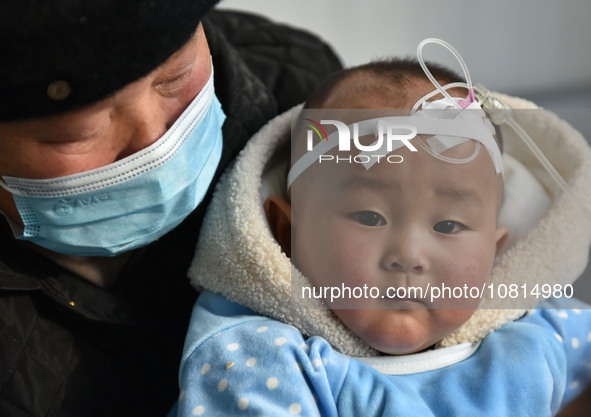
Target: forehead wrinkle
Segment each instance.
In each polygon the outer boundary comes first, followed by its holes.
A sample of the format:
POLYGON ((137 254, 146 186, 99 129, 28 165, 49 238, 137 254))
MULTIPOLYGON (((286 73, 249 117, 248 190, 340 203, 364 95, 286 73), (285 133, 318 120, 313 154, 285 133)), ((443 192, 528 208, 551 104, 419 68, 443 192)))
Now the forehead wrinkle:
POLYGON ((462 203, 466 203, 475 206, 482 206, 483 202, 482 198, 476 191, 469 189, 465 189, 457 188, 449 186, 443 186, 435 189, 436 195, 458 202, 462 203))
POLYGON ((371 188, 372 189, 397 189, 398 185, 384 179, 373 176, 357 175, 353 175, 344 178, 339 182, 338 186, 339 190, 344 191, 355 189, 371 188))

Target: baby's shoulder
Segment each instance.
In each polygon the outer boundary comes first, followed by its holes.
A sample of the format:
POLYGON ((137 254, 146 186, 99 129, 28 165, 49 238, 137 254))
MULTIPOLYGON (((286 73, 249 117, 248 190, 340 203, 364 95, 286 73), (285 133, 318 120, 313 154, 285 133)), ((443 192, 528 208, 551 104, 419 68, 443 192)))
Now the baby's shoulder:
POLYGON ((199 301, 194 310, 186 343, 183 361, 184 364, 192 359, 202 361, 207 358, 226 364, 231 362, 235 363, 248 361, 260 363, 272 358, 273 363, 295 363, 304 366, 311 363, 326 362, 326 358, 338 356, 335 360, 341 361, 348 360, 347 356, 337 353, 325 339, 318 337, 307 337, 295 327, 275 319, 259 315, 252 311, 229 301, 221 296, 209 293, 199 301))
MULTIPOLYGON (((186 351, 181 368, 180 377, 181 399, 179 405, 180 415, 189 415, 196 410, 211 410, 216 415, 257 415, 264 410, 274 409, 283 411, 274 415, 289 415, 291 411, 308 410, 301 415, 318 415, 317 398, 328 404, 334 403, 333 396, 340 388, 347 372, 349 358, 336 352, 324 339, 317 337, 305 337, 297 328, 271 318, 264 317, 229 304, 219 310, 220 304, 216 303, 217 315, 219 319, 216 325, 202 323, 206 328, 190 347, 186 346, 186 351)), ((199 315, 193 317, 203 318, 199 315)))
POLYGON ((530 358, 534 356, 536 351, 550 357, 565 356, 566 362, 580 365, 589 366, 589 358, 591 354, 591 307, 585 303, 575 299, 550 299, 542 302, 533 310, 520 319, 506 325, 485 338, 485 342, 497 340, 497 346, 501 346, 514 352, 519 348, 530 358))

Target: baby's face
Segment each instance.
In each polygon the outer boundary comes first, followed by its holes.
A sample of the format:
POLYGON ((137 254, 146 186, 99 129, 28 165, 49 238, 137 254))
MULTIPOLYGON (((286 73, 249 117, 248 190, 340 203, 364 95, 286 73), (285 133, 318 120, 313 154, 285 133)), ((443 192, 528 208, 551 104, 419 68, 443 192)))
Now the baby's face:
POLYGON ((451 298, 460 292, 457 288, 468 289, 476 286, 480 291, 489 277, 497 249, 505 234, 505 228, 497 228, 496 219, 501 187, 488 153, 483 147, 474 160, 465 164, 452 164, 436 159, 422 149, 415 153, 404 149, 394 152, 405 159, 402 163, 394 164, 383 161, 367 170, 359 164, 339 163, 317 164, 296 181, 292 189, 292 260, 316 287, 329 287, 326 300, 338 317, 354 332, 375 349, 388 354, 405 354, 420 351, 434 344, 463 324, 472 315, 480 300, 451 298), (431 302, 432 291, 420 298, 420 291, 431 291, 444 286, 453 292, 431 302), (330 294, 349 288, 352 295, 330 300, 330 294), (406 298, 390 297, 397 288, 399 297, 406 293, 406 298))

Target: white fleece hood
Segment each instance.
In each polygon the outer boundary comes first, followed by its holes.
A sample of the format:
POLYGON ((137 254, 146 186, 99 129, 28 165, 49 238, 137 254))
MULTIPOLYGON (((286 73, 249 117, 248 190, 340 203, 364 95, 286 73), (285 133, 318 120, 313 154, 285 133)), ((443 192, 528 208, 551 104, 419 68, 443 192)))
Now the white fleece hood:
MULTIPOLYGON (((307 278, 291 265, 290 259, 284 254, 269 230, 262 205, 267 195, 284 193, 285 187, 285 169, 275 169, 288 157, 292 112, 300 111, 298 106, 272 120, 254 136, 219 182, 202 227, 195 258, 188 274, 195 288, 206 288, 259 313, 290 324, 306 335, 322 336, 341 352, 350 356, 374 356, 379 354, 349 331, 321 300, 292 298, 291 291, 292 279, 297 286, 310 286, 307 278)), ((491 285, 554 283, 561 285, 573 283, 586 267, 591 237, 591 223, 574 199, 591 208, 591 150, 582 135, 552 113, 539 109, 534 111, 523 111, 516 115, 521 126, 527 131, 572 189, 572 194, 562 193, 537 160, 523 147, 506 147, 504 151, 504 200, 498 223, 509 228, 510 237, 492 270, 491 285)), ((450 346, 465 342, 477 342, 502 325, 520 317, 537 304, 535 299, 518 299, 515 305, 505 304, 506 308, 481 308, 461 327, 440 342, 438 346, 450 346)), ((500 95, 494 95, 514 109, 538 109, 533 103, 521 99, 500 95)))

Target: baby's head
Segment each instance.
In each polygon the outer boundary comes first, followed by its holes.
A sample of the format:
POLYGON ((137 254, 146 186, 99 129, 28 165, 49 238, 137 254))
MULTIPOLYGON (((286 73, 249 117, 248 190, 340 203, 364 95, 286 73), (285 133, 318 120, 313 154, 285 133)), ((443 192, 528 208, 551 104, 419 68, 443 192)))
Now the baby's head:
MULTIPOLYGON (((305 109, 409 109, 421 98, 435 89, 416 60, 410 59, 393 58, 389 60, 376 61, 339 71, 326 78, 312 93, 305 102, 305 109)), ((442 66, 429 62, 429 69, 441 85, 456 82, 463 81, 457 74, 442 66)), ((464 88, 449 89, 453 96, 463 97, 467 94, 464 88)))
MULTIPOLYGON (((470 140, 441 152, 441 160, 420 147, 416 153, 405 147, 396 150, 398 163, 388 163, 385 158, 368 169, 359 163, 315 163, 299 175, 291 187, 291 201, 273 197, 266 202, 267 214, 276 237, 297 268, 325 295, 325 300, 342 322, 372 347, 386 354, 405 354, 419 351, 433 345, 467 321, 479 304, 479 299, 459 297, 474 287, 481 290, 488 280, 495 257, 507 236, 507 229, 497 226, 496 220, 502 197, 502 176, 496 172, 491 156, 482 148, 470 162, 457 164, 444 160, 474 153, 475 142, 470 140), (338 287, 341 297, 332 299, 338 287), (431 299, 440 290, 440 299, 431 299), (291 235, 285 227, 291 223, 291 235)), ((407 60, 366 65, 337 74, 318 88, 305 105, 309 108, 356 109, 408 108, 434 88, 418 64, 407 60)), ((448 71, 431 65, 430 69, 441 85, 457 81, 457 77, 448 71)), ((466 96, 466 91, 451 89, 451 96, 466 96)), ((348 155, 338 152, 343 159, 348 155)))

